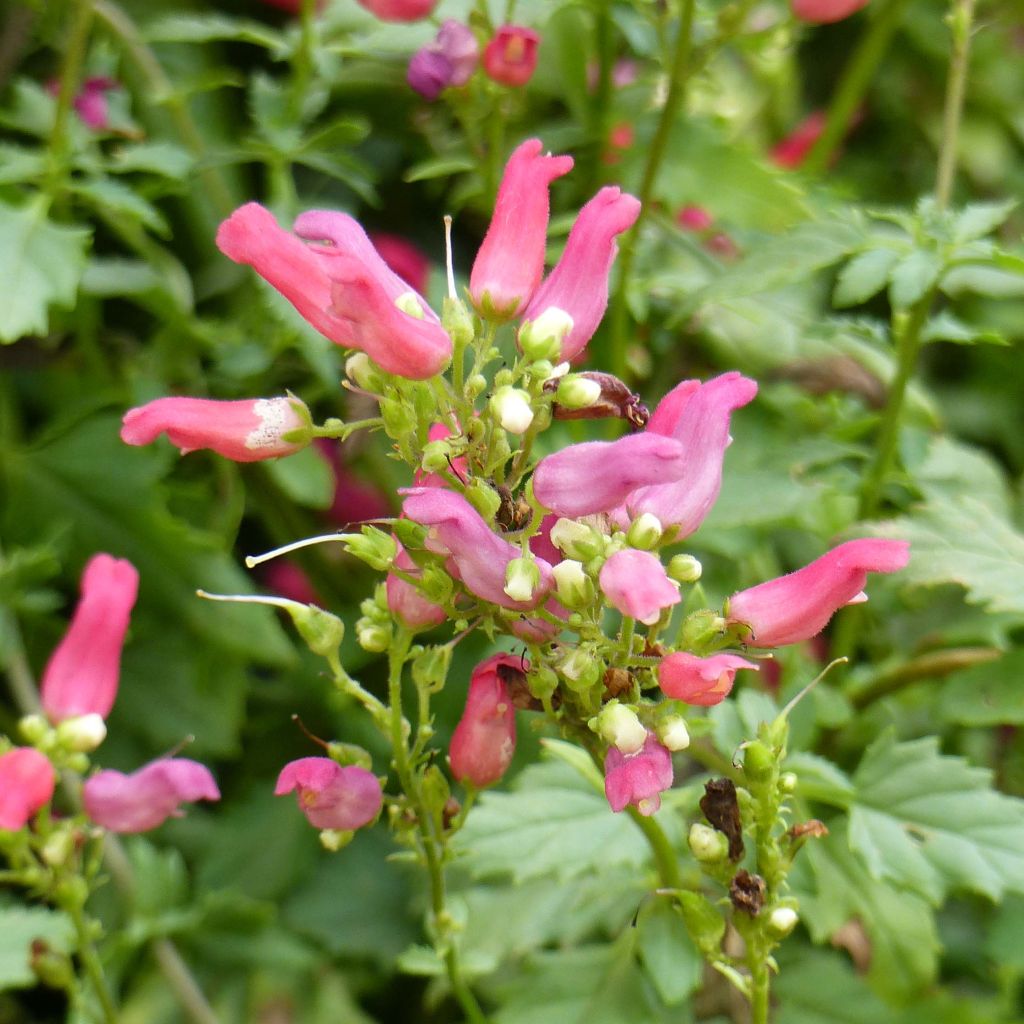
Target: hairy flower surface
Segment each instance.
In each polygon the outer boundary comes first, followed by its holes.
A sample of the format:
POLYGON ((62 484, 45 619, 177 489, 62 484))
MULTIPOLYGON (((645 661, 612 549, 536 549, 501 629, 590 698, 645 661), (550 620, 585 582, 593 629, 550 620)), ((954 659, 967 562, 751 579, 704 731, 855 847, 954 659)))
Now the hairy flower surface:
POLYGON ((619 813, 631 804, 644 816, 650 816, 660 808, 661 800, 660 794, 671 787, 673 782, 673 766, 669 750, 659 742, 653 734, 649 734, 643 746, 638 752, 630 755, 623 754, 614 746, 609 747, 604 764, 606 797, 612 810, 619 813))
POLYGON ((52 799, 56 781, 56 773, 50 761, 36 749, 28 747, 19 747, 0 754, 0 830, 17 831, 23 828, 36 813, 52 799))
POLYGON ((105 718, 112 709, 118 690, 122 649, 138 590, 138 572, 130 562, 101 553, 90 559, 83 572, 80 584, 81 595, 66 633, 52 654, 44 670, 41 683, 41 701, 47 715, 55 724, 69 718, 95 714, 105 718))
POLYGON ((712 706, 721 703, 731 691, 737 671, 743 669, 759 670, 759 665, 736 655, 720 654, 702 657, 686 652, 675 652, 662 659, 657 670, 659 686, 666 696, 697 706, 712 706))
POLYGON ((609 603, 624 615, 634 618, 647 625, 652 625, 658 620, 663 610, 676 604, 681 600, 678 585, 669 579, 661 562, 656 556, 646 551, 628 549, 618 552, 609 557, 600 570, 599 584, 609 603))
POLYGON ((296 792, 299 808, 313 826, 320 829, 355 830, 373 821, 380 812, 383 796, 379 780, 367 769, 354 765, 342 766, 327 757, 307 757, 288 763, 279 774, 274 793, 278 796, 296 792))
POLYGON ((471 676, 465 708, 453 734, 449 750, 450 764, 453 778, 481 789, 500 780, 507 770, 515 751, 516 737, 515 713, 507 687, 498 674, 498 666, 507 666, 522 671, 526 667, 520 657, 501 654, 490 657, 477 665, 471 676))

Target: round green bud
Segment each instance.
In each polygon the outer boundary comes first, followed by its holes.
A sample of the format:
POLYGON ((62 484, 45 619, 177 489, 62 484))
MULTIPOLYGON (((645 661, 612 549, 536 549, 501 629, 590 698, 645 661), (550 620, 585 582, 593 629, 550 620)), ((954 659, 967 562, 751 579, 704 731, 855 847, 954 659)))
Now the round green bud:
POLYGON ((687 554, 677 554, 668 562, 667 573, 670 578, 680 583, 696 583, 702 576, 702 565, 694 556, 687 554))
POLYGON ((708 864, 715 864, 724 861, 728 855, 729 847, 729 842, 727 837, 716 829, 702 823, 693 823, 689 831, 688 842, 691 852, 697 861, 708 864))

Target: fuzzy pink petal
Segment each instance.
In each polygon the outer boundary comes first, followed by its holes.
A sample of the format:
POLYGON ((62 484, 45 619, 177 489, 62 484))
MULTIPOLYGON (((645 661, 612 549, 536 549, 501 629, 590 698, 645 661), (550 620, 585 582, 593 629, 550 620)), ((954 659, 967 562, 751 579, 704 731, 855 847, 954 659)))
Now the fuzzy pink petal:
POLYGON ((645 624, 651 624, 657 620, 663 609, 673 606, 681 600, 678 587, 668 577, 660 560, 650 552, 627 549, 613 554, 602 566, 599 576, 599 584, 609 603, 624 615, 634 618, 645 624))
POLYGON ((521 26, 505 24, 499 27, 485 48, 482 57, 482 65, 485 72, 492 80, 511 87, 521 87, 529 81, 537 67, 540 36, 534 30, 521 26))
POLYGON ((18 831, 24 827, 34 814, 51 800, 56 782, 56 774, 50 761, 41 753, 33 748, 20 747, 10 750, 0 756, 0 830, 18 831))
POLYGON ((360 5, 382 20, 396 22, 409 22, 421 20, 430 16, 437 4, 438 0, 356 0, 360 5))
POLYGON ((724 700, 732 688, 736 672, 742 669, 759 670, 760 666, 735 655, 718 654, 707 657, 700 657, 687 652, 676 652, 664 658, 658 666, 658 682, 663 692, 669 697, 697 706, 713 706, 724 700))
POLYGON ((649 733, 642 749, 633 755, 624 755, 614 746, 609 747, 605 760, 605 793, 612 810, 618 813, 631 804, 638 807, 641 814, 650 815, 660 807, 660 793, 670 788, 673 782, 673 768, 670 752, 649 733))
POLYGON ((505 665, 519 669, 524 667, 521 658, 509 655, 495 655, 479 664, 472 673, 464 712, 453 734, 449 750, 450 762, 453 777, 461 782, 469 782, 480 789, 502 779, 514 755, 516 739, 515 713, 506 685, 497 674, 498 666, 505 665))
POLYGON ((354 830, 373 821, 382 807, 383 797, 379 781, 370 771, 355 765, 341 766, 329 758, 309 757, 290 762, 279 774, 274 795, 283 795, 296 790, 300 809, 314 827, 321 829, 354 830))

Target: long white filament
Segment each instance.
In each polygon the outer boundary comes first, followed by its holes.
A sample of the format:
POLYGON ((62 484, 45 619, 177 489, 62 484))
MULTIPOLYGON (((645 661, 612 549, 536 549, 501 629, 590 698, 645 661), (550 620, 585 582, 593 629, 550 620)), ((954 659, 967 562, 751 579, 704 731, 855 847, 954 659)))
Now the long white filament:
POLYGON ((344 542, 352 535, 336 533, 327 535, 322 535, 300 540, 255 556, 246 556, 245 561, 246 566, 251 569, 264 562, 299 549, 324 543, 339 542, 344 542))
POLYGON ((446 262, 448 297, 453 300, 457 298, 455 284, 453 258, 451 233, 453 220, 450 215, 445 215, 443 219, 445 230, 446 262))

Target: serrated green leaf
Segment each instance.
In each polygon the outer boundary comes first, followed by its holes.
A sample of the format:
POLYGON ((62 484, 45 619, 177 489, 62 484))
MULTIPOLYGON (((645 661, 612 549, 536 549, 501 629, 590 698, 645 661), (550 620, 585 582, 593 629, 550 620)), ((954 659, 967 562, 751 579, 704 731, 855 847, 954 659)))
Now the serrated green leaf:
POLYGON ((43 150, 33 149, 3 143, 0 147, 0 184, 7 184, 23 182, 38 182, 45 171, 46 167, 46 157, 43 150))
POLYGON ((195 157, 187 150, 180 146, 167 142, 145 142, 125 145, 116 150, 110 164, 110 170, 117 173, 146 172, 177 180, 186 178, 195 165, 195 157))
POLYGON ((638 917, 638 954, 649 978, 665 1006, 676 1006, 699 987, 702 975, 702 958, 689 935, 682 917, 674 903, 664 899, 649 902, 638 917))
POLYGON ((798 778, 798 793, 801 798, 820 801, 839 807, 847 808, 855 797, 855 787, 845 772, 825 758, 808 752, 797 751, 786 758, 784 765, 785 770, 794 772, 798 778))
POLYGON ((839 273, 833 296, 833 305, 840 308, 861 304, 882 290, 888 280, 890 272, 901 255, 893 249, 883 248, 861 252, 846 264, 839 273))
POLYGON ((1011 514, 1011 498, 1004 471, 994 457, 984 450, 946 436, 938 436, 930 443, 924 460, 915 470, 915 480, 928 497, 955 498, 958 494, 967 493, 984 504, 1000 517, 1008 519, 1011 514))
POLYGON ((940 713, 945 720, 954 724, 978 727, 1024 724, 1024 650, 1015 650, 994 661, 974 666, 949 677, 941 691, 939 705, 940 713))
POLYGON ((1010 344, 1008 340, 996 330, 968 324, 948 311, 943 310, 927 321, 921 333, 922 342, 944 341, 959 344, 973 344, 984 343, 1005 346, 1010 344))
POLYGON ((247 42, 272 50, 283 51, 287 49, 283 36, 262 23, 252 20, 217 14, 204 15, 172 15, 161 18, 147 26, 144 35, 149 42, 170 42, 193 43, 227 40, 247 42))
POLYGON ((968 242, 989 234, 1006 221, 1017 205, 1016 200, 998 202, 968 204, 956 215, 953 226, 954 239, 958 242, 968 242))
POLYGON ((436 157, 413 164, 403 175, 403 180, 408 183, 434 179, 440 177, 446 177, 474 170, 477 163, 470 154, 460 155, 436 157))
POLYGON ((941 262, 936 254, 928 250, 916 250, 903 258, 895 265, 890 274, 889 298, 894 308, 900 310, 906 309, 921 299, 936 282, 943 268, 941 262))
POLYGON ((44 334, 48 328, 48 307, 53 306, 69 308, 73 305, 84 266, 91 233, 87 228, 58 225, 48 221, 43 203, 34 202, 21 207, 0 203, 0 286, 3 301, 0 305, 0 342, 13 342, 28 334, 44 334))
POLYGON ((900 744, 890 730, 869 747, 852 779, 857 791, 849 826, 851 848, 861 857, 873 878, 891 881, 938 903, 951 891, 979 892, 997 900, 1006 890, 1021 891, 1024 886, 1024 802, 991 790, 992 774, 986 769, 974 767, 961 758, 942 755, 934 736, 900 744))
POLYGON ((124 216, 133 219, 163 237, 168 237, 170 233, 169 225, 159 210, 130 187, 113 178, 98 178, 87 182, 77 183, 72 186, 74 193, 92 205, 115 217, 124 216))
POLYGON ((35 985, 38 981, 29 964, 31 945, 36 940, 43 940, 55 951, 69 953, 74 950, 74 931, 71 921, 63 914, 43 908, 30 908, 4 905, 0 909, 0 990, 11 988, 28 987, 35 985))

